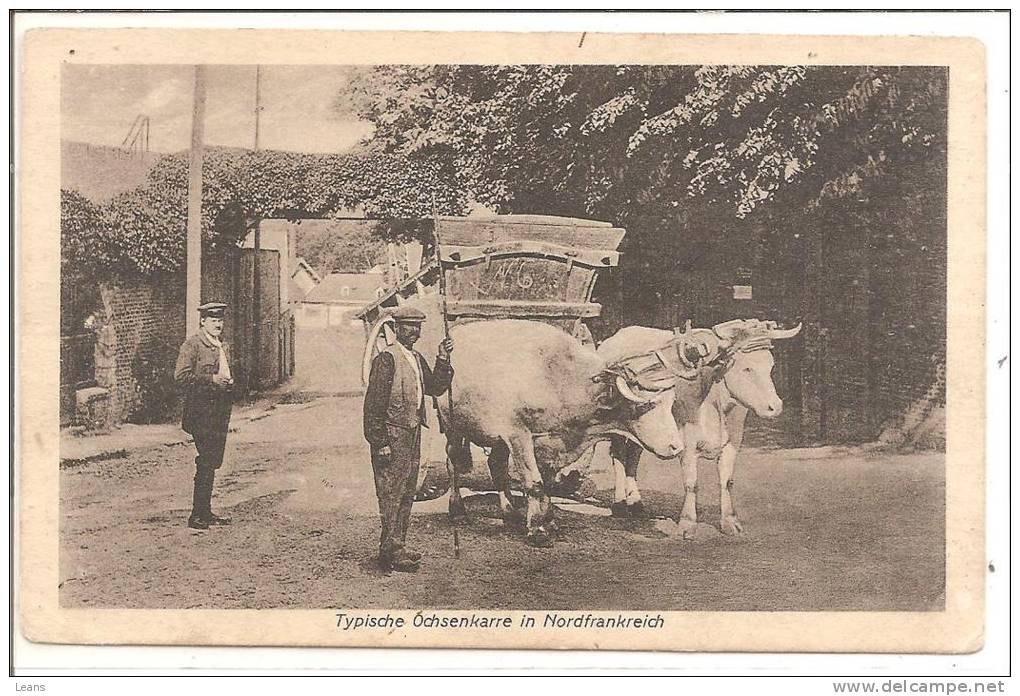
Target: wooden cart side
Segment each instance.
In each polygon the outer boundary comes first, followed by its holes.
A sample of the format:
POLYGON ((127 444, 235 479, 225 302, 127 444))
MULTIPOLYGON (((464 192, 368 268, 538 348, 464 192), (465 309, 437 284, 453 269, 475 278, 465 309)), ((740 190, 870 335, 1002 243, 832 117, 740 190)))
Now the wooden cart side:
POLYGON ((440 218, 442 245, 482 246, 494 243, 516 241, 544 241, 577 248, 617 249, 625 233, 625 229, 613 227, 611 223, 545 216, 498 216, 490 218, 440 218))

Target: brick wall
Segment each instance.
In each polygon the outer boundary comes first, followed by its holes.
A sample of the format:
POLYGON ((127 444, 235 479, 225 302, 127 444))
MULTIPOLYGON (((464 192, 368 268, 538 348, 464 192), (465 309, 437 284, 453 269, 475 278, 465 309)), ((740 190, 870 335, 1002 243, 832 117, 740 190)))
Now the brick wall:
POLYGON ((603 316, 594 322, 593 332, 599 340, 632 323, 669 329, 690 318, 696 327, 736 318, 774 319, 788 326, 803 320, 802 335, 776 344, 774 380, 785 410, 774 422, 750 417, 747 443, 777 445, 871 441, 917 414, 920 399, 929 411, 944 405, 945 389, 937 374, 945 359, 946 289, 945 171, 935 159, 905 168, 869 199, 828 203, 812 212, 800 206, 774 204, 769 213, 745 222, 694 217, 688 222, 663 223, 627 224, 630 246, 624 245, 620 267, 598 279, 595 299, 603 304, 603 316), (734 300, 732 285, 752 285, 752 300, 734 300))
POLYGON ((106 324, 100 331, 96 359, 96 381, 111 392, 115 422, 135 420, 170 420, 175 414, 177 400, 172 388, 172 376, 175 357, 185 335, 185 279, 183 273, 149 281, 120 280, 102 283, 101 292, 106 324))
MULTIPOLYGON (((113 279, 100 282, 91 313, 95 319, 95 383, 111 392, 113 422, 167 422, 179 417, 180 403, 173 375, 176 358, 186 333, 186 275, 182 273, 147 279, 113 279)), ((253 250, 231 250, 207 254, 203 262, 202 295, 205 300, 225 301, 230 305, 225 321, 224 338, 232 345, 240 394, 245 393, 249 383, 249 375, 255 362, 253 337, 253 250)), ((284 321, 290 326, 290 317, 281 315, 279 281, 279 253, 264 249, 261 253, 261 349, 259 367, 261 389, 272 387, 293 373, 292 335, 285 330, 284 321)), ((84 289, 88 281, 75 279, 67 285, 84 289)))
POLYGON ((945 364, 947 272, 946 228, 943 181, 936 180, 925 186, 905 186, 900 197, 901 204, 895 208, 888 221, 889 228, 898 231, 897 236, 878 235, 872 248, 872 280, 869 287, 872 306, 871 364, 874 376, 875 426, 881 430, 901 423, 904 413, 919 399, 930 396, 930 406, 942 406, 945 402, 945 387, 938 378, 939 366, 945 364), (931 396, 926 392, 935 385, 931 396))

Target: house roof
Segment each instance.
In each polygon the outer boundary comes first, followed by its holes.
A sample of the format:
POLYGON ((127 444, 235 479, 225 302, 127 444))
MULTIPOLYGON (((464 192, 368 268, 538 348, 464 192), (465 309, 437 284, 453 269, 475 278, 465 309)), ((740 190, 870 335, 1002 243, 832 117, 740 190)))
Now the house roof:
POLYGON ((317 272, 311 267, 303 257, 297 257, 297 260, 295 268, 292 273, 292 278, 302 271, 308 274, 311 279, 316 283, 321 282, 321 279, 317 272))
POLYGON ((385 287, 385 276, 377 273, 331 273, 323 278, 305 297, 303 303, 368 303, 378 299, 377 291, 385 287))

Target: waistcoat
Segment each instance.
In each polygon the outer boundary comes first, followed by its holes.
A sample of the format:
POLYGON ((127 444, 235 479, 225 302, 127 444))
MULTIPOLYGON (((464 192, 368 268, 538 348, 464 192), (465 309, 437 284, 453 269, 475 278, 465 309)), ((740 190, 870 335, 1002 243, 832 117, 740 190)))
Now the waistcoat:
MULTIPOLYGON (((394 365, 394 373, 389 402, 387 407, 386 418, 387 424, 407 428, 414 428, 425 422, 424 398, 419 409, 418 392, 418 378, 398 345, 394 344, 385 350, 393 357, 394 365)), ((419 359, 419 366, 422 370, 424 379, 424 370, 419 359)), ((417 354, 412 350, 412 354, 417 361, 417 354)), ((422 383, 421 387, 423 395, 425 387, 422 383)))

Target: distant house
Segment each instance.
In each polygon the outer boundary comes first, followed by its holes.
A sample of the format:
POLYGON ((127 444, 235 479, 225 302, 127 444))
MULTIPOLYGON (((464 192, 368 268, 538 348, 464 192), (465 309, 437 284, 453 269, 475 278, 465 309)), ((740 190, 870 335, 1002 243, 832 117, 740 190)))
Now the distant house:
POLYGON ((293 298, 298 302, 302 302, 304 297, 315 287, 321 282, 321 278, 311 266, 306 261, 303 257, 297 257, 296 262, 296 266, 293 270, 291 276, 291 290, 293 298))
POLYGON ((329 326, 348 325, 356 312, 382 296, 386 283, 384 274, 376 271, 366 273, 331 273, 324 278, 306 295, 296 316, 298 326, 324 328, 329 326))

